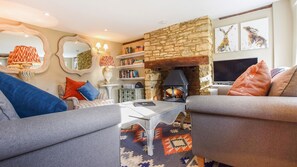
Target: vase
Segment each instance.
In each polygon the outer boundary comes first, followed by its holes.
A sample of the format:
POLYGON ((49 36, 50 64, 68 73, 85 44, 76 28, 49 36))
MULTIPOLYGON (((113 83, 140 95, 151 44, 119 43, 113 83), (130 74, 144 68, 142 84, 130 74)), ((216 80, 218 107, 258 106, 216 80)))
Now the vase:
POLYGON ((107 66, 107 67, 104 68, 103 75, 105 79, 106 84, 109 84, 112 77, 112 69, 107 66))

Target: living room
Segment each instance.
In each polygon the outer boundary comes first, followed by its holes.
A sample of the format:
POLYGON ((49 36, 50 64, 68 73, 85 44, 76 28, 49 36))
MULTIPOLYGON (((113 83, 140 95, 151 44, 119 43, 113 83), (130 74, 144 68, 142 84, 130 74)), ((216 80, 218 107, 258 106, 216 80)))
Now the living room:
POLYGON ((295 79, 297 48, 297 4, 296 0, 255 0, 244 2, 232 0, 214 1, 156 1, 144 2, 133 0, 125 2, 117 1, 74 1, 0 0, 0 108, 2 112, 0 116, 1 131, 0 144, 0 166, 125 166, 129 167, 140 166, 158 167, 173 166, 198 167, 253 166, 297 166, 297 146, 295 142, 297 138, 297 115, 295 111, 297 107, 295 79))

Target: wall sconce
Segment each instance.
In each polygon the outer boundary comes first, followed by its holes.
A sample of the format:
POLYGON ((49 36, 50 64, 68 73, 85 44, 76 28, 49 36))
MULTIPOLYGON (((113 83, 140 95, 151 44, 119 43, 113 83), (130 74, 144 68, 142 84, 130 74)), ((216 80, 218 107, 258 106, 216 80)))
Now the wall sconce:
POLYGON ((33 64, 37 64, 41 63, 39 56, 35 47, 27 46, 16 46, 12 52, 10 52, 8 59, 8 67, 16 68, 20 69, 19 74, 19 76, 22 80, 27 81, 34 76, 34 73, 29 69, 31 68, 33 64))
POLYGON ((99 50, 101 47, 101 45, 98 41, 96 44, 96 48, 99 50))
POLYGON ((104 44, 103 47, 105 51, 106 52, 108 48, 108 45, 106 44, 104 44))
POLYGON ((104 51, 100 49, 102 48, 100 47, 102 47, 100 42, 97 42, 95 46, 96 46, 97 50, 97 53, 100 54, 106 52, 109 47, 108 48, 108 44, 104 44, 103 47, 104 51))

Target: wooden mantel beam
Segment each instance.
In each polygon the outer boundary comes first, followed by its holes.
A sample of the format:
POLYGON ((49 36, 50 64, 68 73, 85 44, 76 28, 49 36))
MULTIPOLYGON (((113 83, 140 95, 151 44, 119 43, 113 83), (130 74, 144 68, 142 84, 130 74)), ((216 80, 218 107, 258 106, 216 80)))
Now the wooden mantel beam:
POLYGON ((164 59, 152 61, 146 61, 145 64, 145 68, 151 69, 155 68, 174 67, 184 67, 197 66, 210 63, 209 62, 209 57, 207 56, 198 56, 194 57, 182 57, 176 58, 164 59))

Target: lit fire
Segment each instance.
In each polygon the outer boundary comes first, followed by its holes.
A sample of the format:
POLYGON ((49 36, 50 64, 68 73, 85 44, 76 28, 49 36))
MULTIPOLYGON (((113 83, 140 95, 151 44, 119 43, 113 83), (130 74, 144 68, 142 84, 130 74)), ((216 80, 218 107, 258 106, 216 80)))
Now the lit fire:
POLYGON ((171 98, 173 97, 173 94, 175 98, 182 98, 183 94, 183 91, 179 89, 175 88, 171 89, 173 88, 170 88, 166 89, 166 97, 171 98))

